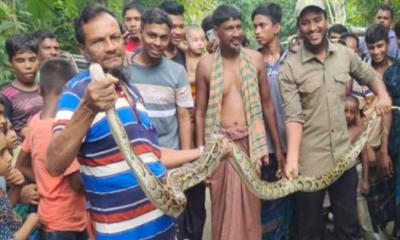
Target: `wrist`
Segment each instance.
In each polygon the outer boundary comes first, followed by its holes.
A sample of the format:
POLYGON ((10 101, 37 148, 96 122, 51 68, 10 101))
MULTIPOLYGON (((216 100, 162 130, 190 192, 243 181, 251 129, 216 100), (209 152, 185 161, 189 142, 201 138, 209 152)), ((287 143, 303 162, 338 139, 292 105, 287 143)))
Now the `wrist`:
POLYGON ((87 100, 83 99, 80 105, 83 110, 87 115, 88 113, 88 116, 92 116, 95 117, 98 112, 99 111, 94 110, 90 103, 87 100))

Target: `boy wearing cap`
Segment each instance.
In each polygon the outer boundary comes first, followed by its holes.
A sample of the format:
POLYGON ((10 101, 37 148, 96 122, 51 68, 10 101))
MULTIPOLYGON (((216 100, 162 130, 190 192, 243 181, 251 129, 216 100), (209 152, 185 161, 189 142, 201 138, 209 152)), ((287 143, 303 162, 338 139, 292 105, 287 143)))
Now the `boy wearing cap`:
MULTIPOLYGON (((288 149, 285 171, 286 176, 291 179, 300 174, 308 176, 320 174, 332 168, 339 157, 343 155, 350 146, 349 136, 347 131, 344 111, 345 89, 346 82, 353 77, 359 79, 360 83, 368 85, 378 97, 377 112, 382 114, 390 110, 391 102, 380 76, 376 73, 351 50, 341 45, 329 42, 326 37, 328 21, 323 0, 299 0, 296 5, 297 26, 300 33, 303 37, 304 42, 293 50, 281 67, 279 77, 279 81, 285 115, 288 149)), ((327 188, 331 199, 335 222, 334 234, 336 239, 357 239, 356 189, 357 185, 357 174, 354 167, 344 173, 337 181, 327 188)), ((323 221, 321 213, 325 190, 311 193, 298 192, 295 196, 295 203, 297 239, 323 239, 323 221)))

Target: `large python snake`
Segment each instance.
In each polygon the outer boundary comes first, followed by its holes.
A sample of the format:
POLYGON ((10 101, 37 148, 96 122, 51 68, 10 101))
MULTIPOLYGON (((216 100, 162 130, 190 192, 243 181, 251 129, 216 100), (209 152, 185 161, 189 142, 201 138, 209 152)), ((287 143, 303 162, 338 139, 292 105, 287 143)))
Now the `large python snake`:
MULTIPOLYGON (((166 174, 160 180, 154 176, 145 163, 137 155, 133 153, 129 139, 116 111, 114 106, 106 111, 106 115, 113 137, 117 144, 125 160, 133 172, 146 196, 152 201, 155 206, 168 215, 176 217, 183 211, 186 205, 186 198, 183 191, 203 181, 207 176, 211 174, 218 165, 224 151, 222 142, 223 136, 217 134, 209 138, 200 157, 191 163, 185 164, 180 167, 168 170, 166 174)), ((348 169, 355 165, 358 157, 368 139, 368 137, 378 119, 375 113, 368 122, 364 128, 363 132, 355 141, 346 153, 336 161, 336 166, 321 175, 313 176, 299 176, 291 181, 283 178, 276 182, 267 182, 261 180, 248 156, 234 144, 232 144, 233 156, 231 159, 232 164, 250 190, 263 199, 275 199, 280 198, 297 191, 311 192, 326 188, 335 181, 348 169)), ((96 64, 92 64, 89 68, 92 80, 99 80, 104 78, 104 74, 100 65, 96 64)))

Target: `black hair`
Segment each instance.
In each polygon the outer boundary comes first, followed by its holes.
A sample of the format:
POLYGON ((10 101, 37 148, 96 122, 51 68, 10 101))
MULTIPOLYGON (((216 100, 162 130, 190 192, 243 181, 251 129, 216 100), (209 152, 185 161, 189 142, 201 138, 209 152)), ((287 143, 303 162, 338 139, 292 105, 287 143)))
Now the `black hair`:
POLYGON ((57 39, 57 35, 54 33, 50 31, 46 30, 39 30, 33 34, 33 37, 35 40, 38 47, 42 41, 48 38, 49 39, 57 39))
POLYGON ((328 37, 329 35, 330 37, 332 32, 337 33, 341 35, 341 34, 349 32, 348 31, 348 30, 344 25, 340 24, 335 24, 331 26, 328 30, 328 37))
POLYGON ((206 32, 214 27, 214 25, 212 21, 212 15, 209 15, 207 16, 203 19, 201 23, 201 27, 205 33, 208 33, 206 32))
POLYGON ((185 10, 183 5, 180 4, 173 0, 167 0, 160 4, 159 8, 163 10, 167 13, 173 15, 183 16, 185 10))
POLYGON ((398 21, 397 21, 394 27, 394 30, 397 38, 400 38, 400 20, 398 21))
POLYGON ((345 97, 345 101, 351 101, 356 103, 358 107, 359 105, 359 101, 357 97, 350 95, 349 95, 345 97))
POLYGON ((11 117, 12 107, 11 109, 11 104, 10 100, 9 100, 2 94, 0 94, 0 104, 4 106, 4 115, 6 118, 10 118, 11 117))
POLYGON ((51 58, 45 61, 44 61, 40 68, 40 80, 39 82, 41 90, 43 94, 48 94, 52 92, 59 94, 62 90, 66 82, 69 80, 77 73, 73 65, 68 61, 62 58, 51 58))
POLYGON ((221 5, 219 5, 215 10, 212 15, 212 21, 214 25, 214 26, 218 26, 222 24, 224 22, 231 19, 237 19, 241 20, 242 18, 240 12, 235 8, 229 5, 223 4, 221 5))
POLYGON ((388 40, 388 29, 383 26, 384 25, 378 24, 374 24, 369 27, 368 28, 366 32, 365 40, 367 44, 373 44, 379 41, 384 40, 386 43, 388 40))
POLYGON ((10 37, 5 41, 5 45, 6 51, 8 55, 9 60, 11 61, 13 57, 17 55, 19 53, 28 52, 32 52, 36 54, 38 53, 38 49, 37 46, 34 41, 33 38, 26 34, 17 34, 10 37))
POLYGON ((345 41, 346 41, 347 38, 352 38, 356 40, 357 44, 357 49, 359 46, 359 39, 355 33, 351 32, 346 32, 342 34, 341 35, 341 36, 339 40, 339 42, 346 46, 347 46, 345 41))
POLYGON ((125 17, 127 11, 133 9, 133 10, 137 10, 140 14, 142 14, 144 10, 142 6, 138 3, 135 1, 131 1, 125 5, 123 9, 123 17, 125 17))
POLYGON ((393 10, 391 6, 387 4, 382 4, 384 5, 380 5, 377 11, 377 13, 380 9, 382 11, 386 11, 390 12, 391 19, 393 19, 393 13, 394 15, 393 10))
POLYGON ((83 25, 88 23, 89 21, 103 13, 106 13, 110 15, 116 20, 119 25, 122 34, 123 30, 122 25, 119 23, 114 13, 109 10, 102 5, 98 4, 94 4, 92 5, 86 6, 82 11, 80 15, 75 19, 73 24, 75 31, 75 36, 78 43, 83 44, 85 43, 85 38, 82 29, 83 25))
POLYGON ((146 11, 141 17, 141 26, 143 30, 145 24, 166 24, 170 30, 171 28, 172 30, 173 23, 172 25, 172 21, 166 12, 160 9, 157 8, 146 11))
POLYGON ((282 18, 282 10, 280 5, 273 3, 267 3, 269 4, 264 4, 260 5, 253 11, 251 16, 253 21, 256 15, 262 15, 270 18, 273 24, 280 23, 282 18))

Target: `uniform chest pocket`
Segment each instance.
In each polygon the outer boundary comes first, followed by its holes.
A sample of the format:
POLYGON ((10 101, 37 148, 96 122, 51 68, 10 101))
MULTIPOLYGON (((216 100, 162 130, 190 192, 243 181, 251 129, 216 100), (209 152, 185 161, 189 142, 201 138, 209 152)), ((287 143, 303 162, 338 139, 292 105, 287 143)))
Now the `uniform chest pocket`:
POLYGON ((315 105, 318 104, 320 98, 320 94, 321 82, 315 80, 309 79, 304 80, 306 81, 301 82, 298 86, 300 97, 301 103, 303 110, 313 109, 315 105))
POLYGON ((336 74, 334 77, 334 85, 333 87, 335 91, 340 92, 345 92, 345 87, 346 83, 352 78, 346 73, 339 73, 341 74, 336 74))
POLYGON ((300 93, 309 94, 313 93, 315 91, 319 88, 320 88, 321 83, 317 81, 310 80, 306 80, 302 82, 301 82, 298 87, 300 93))

